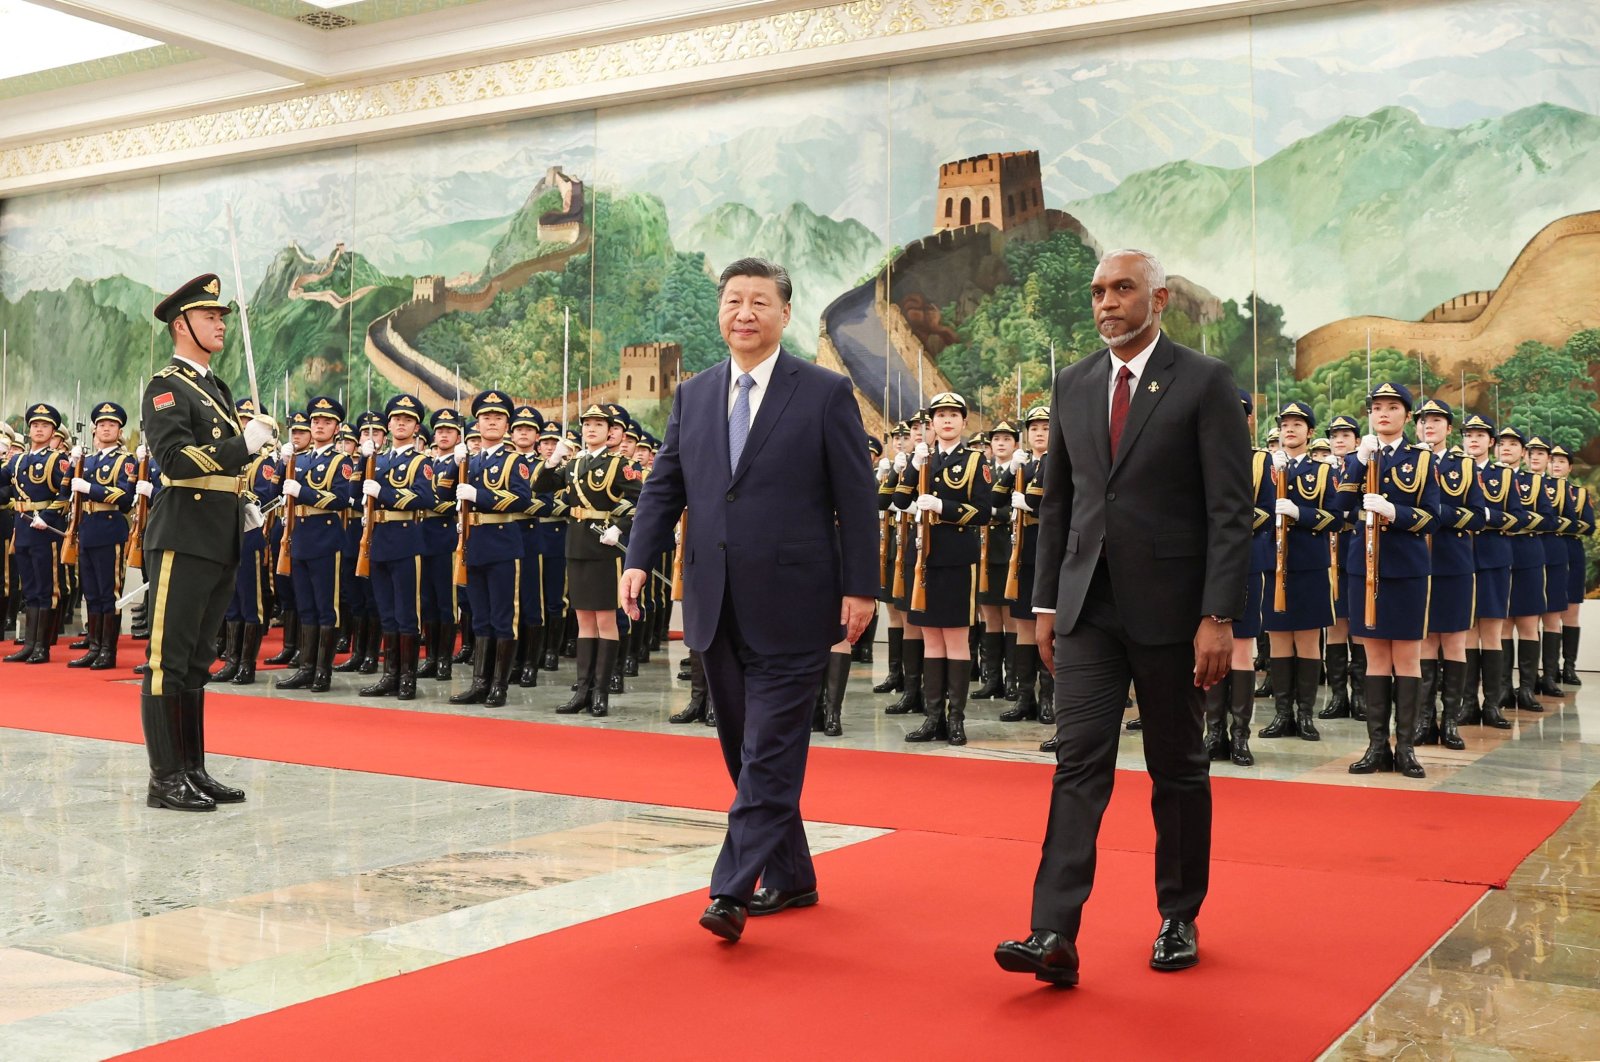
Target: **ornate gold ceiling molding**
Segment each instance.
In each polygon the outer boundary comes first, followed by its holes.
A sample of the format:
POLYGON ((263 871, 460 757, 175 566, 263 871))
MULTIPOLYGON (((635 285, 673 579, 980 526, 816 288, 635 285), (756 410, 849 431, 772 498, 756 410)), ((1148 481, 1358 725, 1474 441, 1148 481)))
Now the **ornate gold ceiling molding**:
POLYGON ((992 49, 1339 0, 855 0, 840 3, 362 85, 348 85, 189 116, 0 149, 0 195, 24 192, 456 126, 676 95, 732 84, 747 84, 992 49))

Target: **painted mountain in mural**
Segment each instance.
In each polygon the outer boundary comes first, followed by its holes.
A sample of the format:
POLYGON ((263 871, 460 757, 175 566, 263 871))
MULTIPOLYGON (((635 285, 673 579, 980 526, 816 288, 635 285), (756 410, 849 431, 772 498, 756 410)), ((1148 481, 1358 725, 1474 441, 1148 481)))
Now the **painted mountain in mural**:
MULTIPOLYGON (((1298 333, 1355 312, 1414 318, 1460 292, 1493 286, 1527 238, 1600 186, 1600 117, 1543 103, 1454 130, 1429 126, 1404 107, 1386 107, 1362 117, 1347 117, 1287 147, 1255 167, 1255 247, 1261 260, 1280 263, 1259 279, 1262 295, 1284 305, 1290 331, 1298 333)), ((1215 290, 1250 290, 1250 258, 1252 189, 1251 172, 1179 161, 1132 175, 1112 191, 1070 204, 1071 212, 1116 243, 1148 246, 1159 252, 1168 268, 1200 279, 1215 290)))

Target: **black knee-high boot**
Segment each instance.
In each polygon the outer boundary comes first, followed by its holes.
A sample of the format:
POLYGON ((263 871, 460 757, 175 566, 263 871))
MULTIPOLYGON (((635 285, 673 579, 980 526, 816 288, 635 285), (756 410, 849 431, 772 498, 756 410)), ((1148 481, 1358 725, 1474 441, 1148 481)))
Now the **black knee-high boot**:
POLYGON ((945 698, 948 687, 947 674, 947 661, 944 657, 924 658, 922 666, 922 701, 926 718, 918 729, 907 734, 904 740, 908 742, 927 742, 948 739, 945 718, 945 698))
POLYGON ((1467 684, 1468 666, 1466 662, 1446 660, 1442 664, 1441 678, 1442 706, 1439 740, 1444 747, 1457 751, 1464 750, 1465 744, 1458 731, 1458 724, 1463 711, 1463 700, 1467 684))
POLYGON ((707 713, 708 699, 703 663, 698 652, 690 650, 686 658, 689 667, 691 688, 689 701, 683 710, 669 717, 669 724, 686 724, 704 719, 707 713))
POLYGON ((886 679, 871 688, 874 693, 900 692, 905 688, 904 682, 903 659, 904 627, 890 627, 887 632, 888 669, 886 679))
POLYGON ((1564 625, 1561 632, 1563 665, 1560 675, 1560 681, 1562 685, 1577 687, 1583 685, 1576 671, 1576 663, 1580 641, 1581 627, 1577 625, 1564 625))
POLYGON ((1518 710, 1536 713, 1544 711, 1537 699, 1539 656, 1540 642, 1536 639, 1525 639, 1518 637, 1517 642, 1517 664, 1518 682, 1515 694, 1515 706, 1518 710))
POLYGON ((884 710, 886 714, 909 714, 924 710, 924 667, 925 663, 924 642, 921 638, 907 638, 903 643, 902 654, 904 682, 902 696, 884 710))
POLYGON ((1255 762, 1248 744, 1253 712, 1255 674, 1253 670, 1231 670, 1226 684, 1229 689, 1230 758, 1236 766, 1253 766, 1255 762))
POLYGON ((1004 695, 1004 680, 1001 656, 1005 649, 1005 637, 1003 632, 986 632, 980 638, 979 653, 979 673, 982 680, 980 688, 972 693, 972 699, 995 699, 1004 695))
POLYGON ((1419 717, 1417 731, 1413 736, 1415 745, 1433 745, 1438 743, 1438 733, 1435 721, 1439 674, 1439 660, 1435 658, 1421 660, 1420 695, 1419 717))
POLYGON ((1536 687, 1536 693, 1540 696, 1558 698, 1563 696, 1559 681, 1560 673, 1561 631, 1543 631, 1541 639, 1542 661, 1541 672, 1536 687))
POLYGON ((1389 745, 1389 708, 1393 677, 1386 675, 1367 675, 1364 684, 1366 703, 1366 725, 1370 744, 1362 757, 1348 767, 1351 774, 1363 774, 1392 771, 1394 767, 1394 756, 1389 745))
POLYGON ((1232 689, 1231 681, 1223 681, 1214 685, 1203 693, 1206 728, 1205 740, 1208 758, 1212 763, 1231 759, 1231 750, 1228 727, 1228 718, 1232 689))
POLYGON ((1009 631, 1004 634, 1004 649, 1002 658, 1004 697, 1009 700, 1015 700, 1018 696, 1017 692, 1018 678, 1016 669, 1017 665, 1017 632, 1009 631))
POLYGON ((577 714, 587 709, 594 694, 595 678, 595 665, 598 649, 598 638, 578 638, 575 657, 576 667, 576 682, 573 689, 573 694, 570 700, 555 710, 557 714, 577 714))
POLYGON ((1014 706, 999 715, 1000 721, 1009 722, 1039 719, 1039 705, 1036 695, 1036 682, 1039 659, 1036 646, 1021 642, 1015 646, 1012 659, 1013 673, 1016 678, 1016 702, 1014 706))
POLYGON ((1479 649, 1470 648, 1465 651, 1464 678, 1461 706, 1456 721, 1457 726, 1476 724, 1480 722, 1482 709, 1479 694, 1479 687, 1481 672, 1481 654, 1479 649))
POLYGON ((594 687, 595 691, 589 702, 589 714, 594 717, 603 717, 609 714, 609 694, 620 691, 620 644, 619 640, 597 639, 594 687))
POLYGON ((1483 697, 1480 722, 1495 729, 1511 729, 1512 723, 1503 716, 1502 706, 1509 680, 1508 661, 1503 650, 1484 650, 1480 652, 1479 665, 1482 679, 1483 697))
POLYGON ((482 704, 489 693, 495 641, 486 635, 483 639, 474 639, 474 649, 472 663, 473 671, 469 689, 448 699, 450 704, 482 704))
POLYGON ((1425 771, 1417 759, 1413 746, 1421 710, 1421 682, 1419 678, 1398 676, 1394 679, 1395 699, 1395 770, 1406 777, 1420 779, 1425 777, 1425 771))
POLYGON ((1295 684, 1296 730, 1298 736, 1304 741, 1320 741, 1320 734, 1315 725, 1313 711, 1320 682, 1320 661, 1315 658, 1297 658, 1295 662, 1295 684))
POLYGON ((1297 662, 1295 656, 1285 657, 1271 657, 1269 661, 1269 671, 1274 707, 1274 719, 1256 735, 1265 739, 1297 736, 1298 730, 1295 717, 1294 706, 1296 694, 1295 681, 1297 662))
POLYGON ((1358 721, 1364 721, 1366 710, 1366 694, 1367 658, 1364 646, 1352 643, 1350 649, 1351 718, 1358 721))
POLYGON ((967 742, 964 726, 965 709, 969 693, 972 668, 972 660, 949 659, 947 663, 947 698, 946 729, 948 743, 952 746, 964 746, 967 742))
POLYGON ((827 736, 833 737, 842 736, 842 705, 852 662, 852 653, 831 652, 824 685, 824 703, 822 732, 827 736))
POLYGON ((1348 687, 1350 658, 1348 644, 1330 642, 1326 647, 1324 657, 1330 691, 1329 704, 1317 715, 1319 719, 1349 718, 1351 710, 1348 687))

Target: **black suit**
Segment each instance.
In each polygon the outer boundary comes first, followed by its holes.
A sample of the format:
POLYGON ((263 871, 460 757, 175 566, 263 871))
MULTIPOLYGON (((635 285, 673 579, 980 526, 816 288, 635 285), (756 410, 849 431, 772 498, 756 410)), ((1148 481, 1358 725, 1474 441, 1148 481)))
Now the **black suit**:
POLYGON ((1105 349, 1059 372, 1054 385, 1049 454, 1039 519, 1034 606, 1055 611, 1057 762, 1048 827, 1035 888, 1032 926, 1075 938, 1094 874, 1096 834, 1112 789, 1121 718, 1130 679, 1138 695, 1147 767, 1153 782, 1158 907, 1164 917, 1193 921, 1205 896, 1209 869, 1211 805, 1200 692, 1193 684, 1193 639, 1199 622, 1208 615, 1238 617, 1244 606, 1250 535, 1249 441, 1237 393, 1226 364, 1181 346, 1162 334, 1133 390, 1118 453, 1110 454, 1108 394, 1116 363, 1105 349))

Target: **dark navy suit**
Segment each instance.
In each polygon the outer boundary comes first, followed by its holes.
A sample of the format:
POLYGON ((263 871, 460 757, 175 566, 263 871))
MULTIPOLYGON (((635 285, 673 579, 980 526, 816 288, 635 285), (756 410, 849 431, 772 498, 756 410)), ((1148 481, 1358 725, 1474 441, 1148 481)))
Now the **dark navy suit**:
POLYGON ((816 883, 799 808, 812 710, 831 646, 842 638, 841 603, 844 596, 872 597, 878 591, 875 482, 862 455, 864 431, 850 383, 846 378, 781 351, 753 419, 738 468, 730 474, 728 435, 730 364, 726 361, 684 382, 675 393, 663 447, 642 490, 627 555, 627 567, 646 570, 671 545, 673 529, 686 506, 691 512, 684 543, 684 641, 702 653, 724 757, 736 787, 726 839, 712 876, 711 894, 747 903, 758 883, 780 890, 810 889, 816 883))

